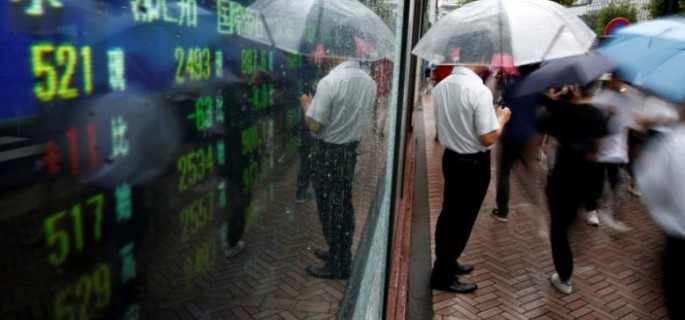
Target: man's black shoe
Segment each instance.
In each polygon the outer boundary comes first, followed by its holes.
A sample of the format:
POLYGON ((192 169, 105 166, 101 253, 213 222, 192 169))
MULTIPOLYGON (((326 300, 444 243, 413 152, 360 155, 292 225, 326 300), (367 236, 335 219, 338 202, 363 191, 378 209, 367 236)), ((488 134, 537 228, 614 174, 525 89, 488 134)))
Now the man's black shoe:
POLYGON ((323 261, 328 262, 330 261, 330 254, 328 251, 320 250, 316 249, 318 250, 314 250, 314 253, 316 257, 323 261))
POLYGON ((474 269, 473 265, 469 264, 461 264, 463 265, 459 265, 455 272, 456 275, 462 275, 466 274, 471 273, 474 269))
POLYGON ((443 283, 431 283, 431 288, 437 290, 450 292, 457 293, 470 293, 476 290, 479 287, 474 283, 462 283, 455 279, 454 281, 443 283))
POLYGON ((316 278, 327 279, 349 279, 349 273, 335 274, 330 267, 325 267, 321 268, 312 266, 308 266, 305 270, 306 270, 308 274, 316 278))
POLYGON ((494 218, 501 222, 505 222, 508 220, 507 215, 505 215, 501 214, 497 208, 496 208, 492 210, 492 213, 491 213, 494 218))

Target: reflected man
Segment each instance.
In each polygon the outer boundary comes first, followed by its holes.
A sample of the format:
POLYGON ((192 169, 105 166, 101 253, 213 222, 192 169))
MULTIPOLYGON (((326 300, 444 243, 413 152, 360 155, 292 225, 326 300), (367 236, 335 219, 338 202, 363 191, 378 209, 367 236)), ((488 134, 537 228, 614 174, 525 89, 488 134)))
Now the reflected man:
POLYGON ((312 180, 316 197, 319 216, 324 236, 329 247, 328 251, 315 251, 318 257, 328 263, 324 268, 309 266, 306 271, 313 277, 331 279, 347 279, 351 270, 351 249, 354 230, 354 211, 352 201, 352 186, 354 171, 357 159, 357 150, 363 131, 365 122, 373 108, 377 93, 377 87, 372 78, 362 70, 358 61, 334 58, 328 60, 334 67, 318 84, 315 96, 303 95, 300 100, 305 122, 310 132, 314 135, 312 153, 312 180))

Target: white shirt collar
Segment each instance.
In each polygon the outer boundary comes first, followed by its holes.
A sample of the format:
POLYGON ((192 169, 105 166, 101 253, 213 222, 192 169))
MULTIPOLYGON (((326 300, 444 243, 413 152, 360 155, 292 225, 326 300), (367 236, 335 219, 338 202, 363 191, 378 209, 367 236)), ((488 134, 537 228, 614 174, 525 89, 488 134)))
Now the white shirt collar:
POLYGON ((477 79, 481 81, 482 82, 483 81, 481 77, 473 71, 470 69, 463 66, 455 66, 453 69, 452 74, 458 74, 463 75, 477 79))
POLYGON ((332 73, 336 72, 343 69, 350 68, 355 68, 359 69, 361 68, 359 62, 354 60, 347 60, 349 61, 345 61, 339 64, 330 71, 329 74, 332 73))

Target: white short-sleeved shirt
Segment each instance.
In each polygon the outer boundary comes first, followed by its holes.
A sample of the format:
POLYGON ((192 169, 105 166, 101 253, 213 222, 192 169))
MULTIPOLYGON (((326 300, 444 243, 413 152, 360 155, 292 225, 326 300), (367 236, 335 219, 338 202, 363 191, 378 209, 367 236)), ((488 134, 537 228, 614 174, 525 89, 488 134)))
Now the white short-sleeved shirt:
POLYGON ((376 99, 377 89, 375 81, 360 68, 359 61, 346 61, 333 68, 328 75, 321 79, 318 84, 316 93, 306 115, 324 127, 315 137, 328 143, 341 144, 360 141, 363 131, 363 127, 376 99))
POLYGON ((614 106, 614 113, 609 120, 608 125, 609 135, 599 140, 597 154, 598 162, 605 163, 628 163, 628 146, 627 135, 628 129, 634 125, 635 121, 635 117, 633 113, 634 105, 639 102, 624 94, 609 90, 601 90, 593 99, 592 104, 608 115, 610 106, 614 106))
POLYGON ((460 154, 470 154, 485 151, 489 149, 480 142, 480 136, 499 129, 499 124, 494 107, 492 92, 483 84, 483 80, 470 69, 463 67, 455 67, 452 74, 436 85, 432 91, 433 105, 439 140, 447 148, 460 154))
POLYGON ((670 236, 685 239, 685 198, 682 193, 685 188, 685 139, 685 125, 681 124, 671 132, 664 135, 652 147, 645 150, 636 163, 635 171, 637 183, 642 193, 641 200, 648 207, 650 214, 662 230, 670 236))

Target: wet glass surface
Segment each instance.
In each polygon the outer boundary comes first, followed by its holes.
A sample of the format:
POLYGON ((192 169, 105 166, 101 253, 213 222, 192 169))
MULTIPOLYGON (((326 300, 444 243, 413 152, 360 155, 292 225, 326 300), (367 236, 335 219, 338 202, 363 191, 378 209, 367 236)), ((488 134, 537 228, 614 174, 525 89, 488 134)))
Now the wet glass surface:
MULTIPOLYGON (((326 266, 314 254, 315 249, 327 250, 309 172, 317 166, 310 150, 315 141, 304 125, 299 98, 302 93, 316 94, 316 84, 332 68, 310 57, 286 52, 267 44, 270 36, 258 12, 248 8, 252 1, 152 0, 110 1, 0 0, 0 257, 0 319, 96 319, 181 318, 214 319, 254 318, 275 314, 304 318, 320 315, 334 317, 346 292, 344 279, 318 279, 305 272, 307 265, 326 266)), ((375 106, 366 117, 352 181, 354 216, 353 260, 368 254, 358 251, 368 216, 377 209, 386 172, 387 116, 392 64, 388 59, 360 64, 378 85, 375 106)))

